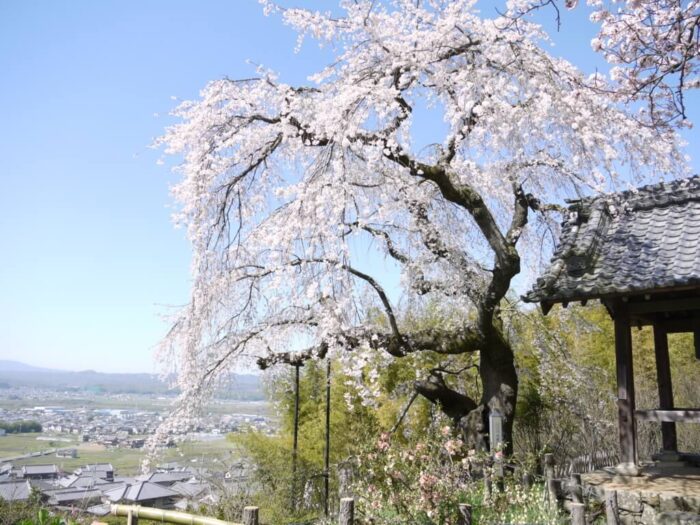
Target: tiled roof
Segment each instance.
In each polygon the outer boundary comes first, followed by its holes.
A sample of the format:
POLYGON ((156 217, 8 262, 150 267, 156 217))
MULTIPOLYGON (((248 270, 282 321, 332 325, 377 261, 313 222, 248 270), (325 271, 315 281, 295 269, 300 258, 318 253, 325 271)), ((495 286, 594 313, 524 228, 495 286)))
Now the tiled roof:
POLYGON ((563 223, 560 241, 554 252, 550 266, 524 297, 525 301, 550 303, 643 293, 700 285, 700 177, 694 177, 640 188, 635 190, 595 197, 573 202, 569 209, 569 214, 563 223))
POLYGON ((0 483, 0 500, 11 501, 19 501, 28 499, 31 494, 31 485, 26 481, 19 481, 15 482, 10 482, 0 483))
POLYGON ((42 465, 26 465, 22 467, 23 474, 28 475, 37 475, 54 474, 58 473, 58 467, 54 464, 46 464, 42 465))
POLYGON ((192 478, 192 474, 188 472, 156 472, 141 478, 145 481, 147 481, 164 485, 169 485, 181 481, 186 481, 192 478))
POLYGON ((146 501, 163 498, 175 497, 179 495, 170 489, 154 483, 144 481, 129 487, 123 497, 126 500, 135 502, 146 501))
POLYGON ((208 483, 198 482, 187 483, 183 482, 177 482, 170 488, 175 492, 176 492, 182 496, 190 498, 194 498, 199 496, 203 493, 209 491, 210 487, 208 483))

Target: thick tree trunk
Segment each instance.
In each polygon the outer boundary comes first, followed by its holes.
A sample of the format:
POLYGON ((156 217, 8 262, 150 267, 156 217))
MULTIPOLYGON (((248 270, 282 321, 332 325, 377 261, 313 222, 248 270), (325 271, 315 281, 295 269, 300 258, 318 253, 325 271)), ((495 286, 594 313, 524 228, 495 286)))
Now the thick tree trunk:
POLYGON ((504 416, 503 433, 506 454, 512 454, 512 432, 518 388, 518 381, 512 348, 499 327, 491 324, 481 329, 485 336, 483 346, 480 352, 480 364, 479 368, 482 387, 482 396, 478 403, 469 397, 450 388, 441 375, 435 374, 427 380, 416 382, 414 386, 417 392, 430 401, 440 406, 441 410, 454 421, 455 426, 460 429, 468 446, 478 450, 491 450, 489 438, 489 414, 495 410, 504 416))
POLYGON ((512 431, 516 405, 518 386, 518 380, 512 348, 499 329, 494 329, 492 334, 487 338, 487 346, 480 356, 480 370, 483 392, 480 404, 482 408, 480 415, 482 419, 482 429, 472 445, 487 446, 489 451, 492 449, 488 440, 488 418, 491 411, 497 410, 504 416, 503 429, 503 436, 505 443, 505 451, 508 455, 512 453, 512 431))

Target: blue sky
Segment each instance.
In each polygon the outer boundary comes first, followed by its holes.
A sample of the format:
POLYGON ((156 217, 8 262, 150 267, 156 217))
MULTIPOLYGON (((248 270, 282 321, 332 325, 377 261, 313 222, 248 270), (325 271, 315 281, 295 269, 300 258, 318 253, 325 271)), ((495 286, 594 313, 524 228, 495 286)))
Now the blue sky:
MULTIPOLYGON (((224 76, 237 77, 251 74, 247 58, 279 71, 285 82, 300 83, 329 57, 308 42, 300 55, 294 55, 295 34, 276 17, 266 18, 255 0, 148 0, 61 1, 3 0, 0 4, 0 302, 0 359, 15 359, 40 366, 107 371, 152 371, 152 349, 168 327, 159 316, 187 299, 189 283, 189 250, 183 232, 171 227, 168 189, 176 176, 155 163, 160 154, 147 147, 170 121, 167 112, 177 103, 170 97, 193 98, 208 80, 224 76)), ((588 72, 604 65, 588 48, 594 30, 581 11, 565 14, 554 52, 568 58, 588 72)), ((696 132, 687 137, 697 145, 696 132)), ((311 5, 300 0, 292 5, 311 5)))

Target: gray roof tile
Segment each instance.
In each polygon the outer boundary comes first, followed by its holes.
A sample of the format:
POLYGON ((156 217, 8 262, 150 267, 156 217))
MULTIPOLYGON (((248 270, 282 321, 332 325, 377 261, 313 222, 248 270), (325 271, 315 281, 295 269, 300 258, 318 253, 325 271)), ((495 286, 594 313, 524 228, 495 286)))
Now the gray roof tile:
POLYGON ((645 293, 657 290, 700 285, 700 177, 695 177, 643 187, 636 190, 604 195, 573 202, 569 209, 569 215, 563 223, 561 237, 549 267, 524 297, 527 302, 562 302, 636 293, 645 293))

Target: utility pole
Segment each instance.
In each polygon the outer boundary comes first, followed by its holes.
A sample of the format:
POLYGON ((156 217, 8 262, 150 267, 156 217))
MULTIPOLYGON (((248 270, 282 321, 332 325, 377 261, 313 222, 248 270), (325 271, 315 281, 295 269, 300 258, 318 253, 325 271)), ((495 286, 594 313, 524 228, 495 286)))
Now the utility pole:
POLYGON ((299 407, 300 369, 301 363, 294 363, 295 373, 295 394, 294 414, 293 443, 292 466, 292 480, 291 484, 292 494, 292 509, 296 511, 296 482, 297 472, 298 450, 298 438, 299 416, 299 407))
POLYGON ((326 432, 325 437, 324 477, 324 514, 327 518, 329 514, 329 505, 330 457, 330 416, 331 412, 330 408, 331 398, 331 362, 329 357, 327 357, 327 361, 326 396, 326 413, 325 428, 326 432))

